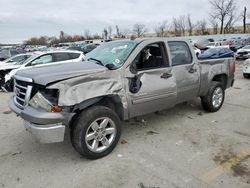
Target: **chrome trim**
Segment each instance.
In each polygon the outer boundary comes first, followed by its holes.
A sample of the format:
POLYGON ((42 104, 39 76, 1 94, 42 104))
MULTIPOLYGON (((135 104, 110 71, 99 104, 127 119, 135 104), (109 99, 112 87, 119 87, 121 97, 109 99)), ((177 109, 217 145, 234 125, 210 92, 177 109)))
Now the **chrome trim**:
POLYGON ((23 109, 28 103, 29 102, 32 90, 32 86, 28 84, 32 82, 32 79, 28 78, 21 77, 19 76, 15 76, 14 82, 15 88, 14 86, 14 91, 16 94, 16 89, 21 89, 25 90, 24 92, 20 92, 21 95, 23 95, 23 97, 21 96, 19 96, 15 94, 14 98, 14 102, 19 108, 23 109), (17 81, 22 81, 27 83, 27 87, 17 84, 16 80, 17 81), (17 99, 23 102, 23 104, 20 104, 17 100, 17 99))
POLYGON ((22 89, 28 89, 25 87, 20 85, 15 82, 15 86, 16 86, 22 89))
POLYGON ((19 94, 26 95, 26 93, 20 92, 21 93, 19 94))
POLYGON ((17 102, 16 97, 16 96, 13 97, 15 105, 20 108, 23 109, 23 106, 17 102))
POLYGON ((32 86, 28 86, 26 91, 25 100, 25 105, 28 104, 28 103, 30 99, 32 88, 32 86))
POLYGON ((33 79, 19 76, 17 75, 15 75, 14 78, 21 81, 28 82, 32 83, 33 81, 33 79))
POLYGON ((25 100, 21 98, 16 95, 15 97, 20 100, 24 102, 25 104, 25 100))

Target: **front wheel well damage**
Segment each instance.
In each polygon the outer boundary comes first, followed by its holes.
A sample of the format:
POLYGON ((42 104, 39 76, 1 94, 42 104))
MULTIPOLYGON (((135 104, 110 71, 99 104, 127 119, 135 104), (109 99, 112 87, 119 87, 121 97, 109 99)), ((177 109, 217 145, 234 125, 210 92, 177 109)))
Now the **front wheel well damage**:
POLYGON ((80 112, 92 106, 103 106, 107 107, 111 109, 118 115, 121 120, 124 120, 124 111, 122 103, 120 97, 116 95, 108 95, 110 96, 95 97, 97 98, 90 99, 83 102, 74 106, 71 111, 76 114, 72 117, 70 124, 71 127, 80 112))

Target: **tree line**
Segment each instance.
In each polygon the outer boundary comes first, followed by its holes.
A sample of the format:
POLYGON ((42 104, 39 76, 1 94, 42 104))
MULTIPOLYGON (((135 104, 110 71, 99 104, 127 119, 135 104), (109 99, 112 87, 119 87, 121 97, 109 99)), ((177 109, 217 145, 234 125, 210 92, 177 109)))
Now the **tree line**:
MULTIPOLYGON (((180 36, 205 35, 214 34, 244 33, 250 32, 250 30, 247 26, 247 20, 250 16, 247 12, 247 8, 242 6, 242 12, 237 6, 236 0, 208 0, 210 5, 210 11, 207 19, 202 19, 194 22, 192 19, 190 14, 182 15, 178 17, 173 17, 171 21, 165 20, 153 27, 154 32, 157 37, 180 36), (236 27, 235 24, 242 20, 242 27, 236 27)), ((87 40, 100 39, 109 40, 113 38, 136 38, 143 37, 149 30, 143 23, 137 23, 133 25, 132 29, 122 29, 116 24, 114 28, 111 26, 104 28, 101 35, 97 33, 93 35, 88 28, 83 33, 83 35, 75 35, 71 36, 61 31, 58 37, 51 37, 45 36, 37 37, 33 37, 23 43, 30 45, 54 45, 59 43, 72 42, 82 41, 87 40)))

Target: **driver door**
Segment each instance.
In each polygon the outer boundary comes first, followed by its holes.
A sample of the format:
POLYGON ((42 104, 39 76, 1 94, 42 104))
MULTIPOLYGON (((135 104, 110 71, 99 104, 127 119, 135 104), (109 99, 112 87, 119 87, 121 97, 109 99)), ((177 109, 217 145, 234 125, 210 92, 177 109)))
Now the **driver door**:
POLYGON ((176 88, 176 84, 175 79, 173 75, 172 69, 169 65, 166 52, 164 43, 154 43, 147 46, 139 53, 129 69, 136 69, 136 72, 132 78, 127 78, 128 80, 127 96, 128 96, 130 103, 130 109, 129 113, 130 117, 133 117, 157 111, 164 109, 169 108, 175 105, 177 93, 176 88))

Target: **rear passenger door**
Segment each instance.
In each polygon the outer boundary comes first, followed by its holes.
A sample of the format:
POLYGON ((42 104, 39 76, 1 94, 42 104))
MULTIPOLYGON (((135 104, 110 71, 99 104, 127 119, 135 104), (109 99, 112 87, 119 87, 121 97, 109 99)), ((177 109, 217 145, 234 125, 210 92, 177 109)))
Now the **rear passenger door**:
POLYGON ((200 72, 198 62, 195 62, 195 61, 190 50, 189 46, 186 42, 182 41, 169 41, 168 44, 170 51, 170 58, 173 74, 175 76, 177 87, 177 103, 178 103, 190 100, 196 97, 197 97, 199 91, 200 83, 200 72))

